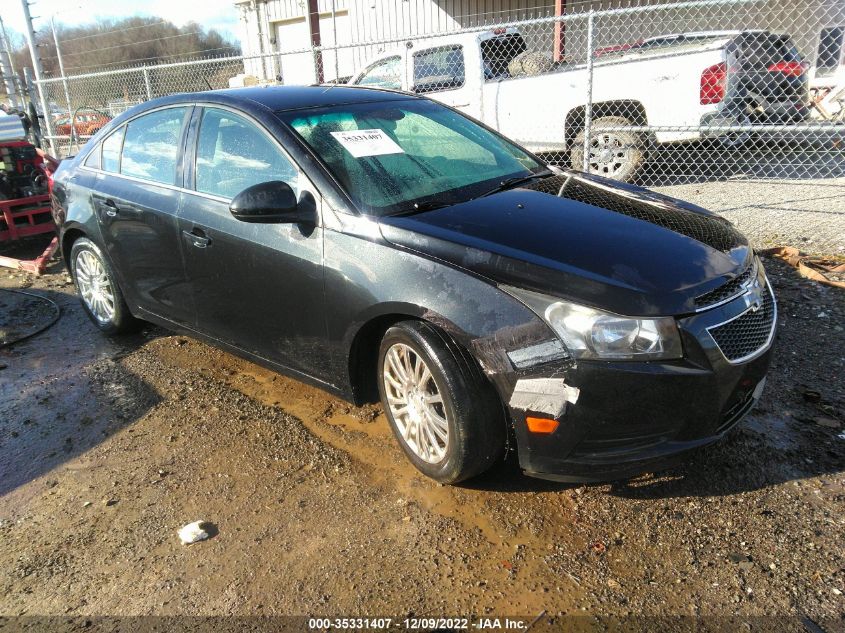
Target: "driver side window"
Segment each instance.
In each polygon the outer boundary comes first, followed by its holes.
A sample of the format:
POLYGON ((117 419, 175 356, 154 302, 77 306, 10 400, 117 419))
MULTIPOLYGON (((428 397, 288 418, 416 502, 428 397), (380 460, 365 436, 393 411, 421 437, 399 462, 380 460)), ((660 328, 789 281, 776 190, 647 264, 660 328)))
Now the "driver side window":
POLYGON ((358 85, 380 87, 398 90, 402 88, 402 64, 401 57, 395 56, 378 62, 372 66, 360 77, 356 83, 358 85))
POLYGON ((196 191, 231 199, 248 187, 260 183, 279 180, 289 185, 298 194, 297 169, 268 136, 253 123, 228 111, 214 108, 204 108, 198 138, 196 165, 196 191))

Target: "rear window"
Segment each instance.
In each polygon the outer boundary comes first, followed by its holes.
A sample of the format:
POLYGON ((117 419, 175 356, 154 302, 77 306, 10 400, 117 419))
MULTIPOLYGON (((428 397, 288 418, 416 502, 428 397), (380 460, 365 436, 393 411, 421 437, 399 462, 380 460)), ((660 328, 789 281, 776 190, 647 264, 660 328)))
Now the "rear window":
POLYGON ((738 36, 728 47, 728 53, 734 55, 739 62, 744 62, 753 67, 760 67, 783 61, 794 62, 801 62, 801 57, 797 49, 788 36, 768 33, 745 33, 738 36))
POLYGON ((508 66, 513 59, 527 48, 524 40, 520 34, 507 34, 482 41, 480 45, 485 75, 485 79, 490 80, 509 76, 508 66))

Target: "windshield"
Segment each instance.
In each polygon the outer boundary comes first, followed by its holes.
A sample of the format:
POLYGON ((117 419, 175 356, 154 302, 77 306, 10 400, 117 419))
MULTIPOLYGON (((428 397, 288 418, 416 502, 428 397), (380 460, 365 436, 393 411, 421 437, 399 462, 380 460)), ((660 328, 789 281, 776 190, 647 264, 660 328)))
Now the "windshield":
POLYGON ((461 202, 483 194, 506 180, 544 172, 545 168, 522 149, 464 117, 438 104, 424 100, 407 100, 335 106, 311 110, 280 113, 279 117, 292 128, 325 164, 361 212, 373 215, 390 215, 461 202))

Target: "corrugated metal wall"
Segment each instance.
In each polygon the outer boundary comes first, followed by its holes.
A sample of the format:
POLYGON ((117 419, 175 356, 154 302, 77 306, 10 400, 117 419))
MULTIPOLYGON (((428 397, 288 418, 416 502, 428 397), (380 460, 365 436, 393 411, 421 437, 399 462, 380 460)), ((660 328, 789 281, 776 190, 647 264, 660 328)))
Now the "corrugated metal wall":
MULTIPOLYGON (((566 4, 566 13, 574 18, 567 21, 565 29, 565 53, 571 61, 583 61, 586 56, 586 19, 580 17, 591 9, 600 10, 637 6, 651 6, 648 11, 599 17, 595 24, 595 47, 623 44, 658 35, 678 32, 732 29, 765 29, 790 34, 803 56, 811 62, 815 61, 820 28, 845 24, 845 0, 764 0, 745 4, 731 2, 681 9, 660 8, 677 0, 570 0, 566 4)), ((357 70, 382 49, 397 47, 399 43, 384 45, 371 43, 386 40, 398 40, 426 34, 445 33, 457 29, 554 15, 554 0, 318 0, 319 11, 325 15, 333 11, 347 14, 340 27, 337 40, 324 32, 324 42, 360 44, 354 48, 341 51, 340 55, 351 61, 344 66, 357 70)), ((294 18, 304 18, 308 0, 260 0, 256 3, 263 22, 264 52, 294 50, 286 44, 294 39, 281 36, 280 26, 294 18)), ((238 3, 246 17, 244 47, 245 54, 259 54, 256 19, 251 1, 238 3)), ((553 38, 553 25, 545 24, 523 30, 530 48, 550 52, 553 38)))

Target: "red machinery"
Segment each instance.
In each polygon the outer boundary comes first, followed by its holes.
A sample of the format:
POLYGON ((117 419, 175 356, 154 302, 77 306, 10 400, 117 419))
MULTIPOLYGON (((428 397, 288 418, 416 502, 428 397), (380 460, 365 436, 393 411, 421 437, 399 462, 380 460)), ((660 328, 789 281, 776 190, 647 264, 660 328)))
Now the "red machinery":
MULTIPOLYGON (((38 150, 31 144, 25 141, 2 141, 0 145, 2 160, 0 167, 0 245, 27 237, 55 232, 55 226, 51 215, 50 192, 53 171, 57 163, 38 150)), ((31 260, 23 260, 0 255, 0 266, 15 268, 39 275, 43 272, 47 262, 58 246, 58 239, 54 238, 40 256, 31 260)))

